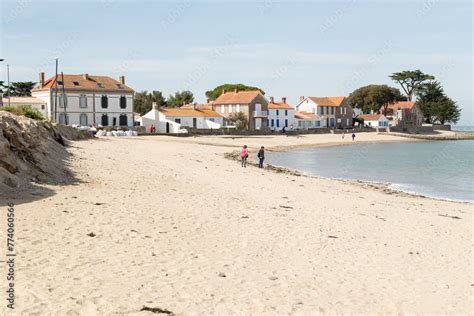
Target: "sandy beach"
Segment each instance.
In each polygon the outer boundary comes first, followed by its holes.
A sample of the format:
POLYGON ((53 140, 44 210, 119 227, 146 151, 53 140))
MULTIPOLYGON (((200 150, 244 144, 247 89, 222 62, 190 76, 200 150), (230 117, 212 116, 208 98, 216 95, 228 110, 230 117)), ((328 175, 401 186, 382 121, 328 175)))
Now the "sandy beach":
MULTIPOLYGON (((16 273, 16 315, 153 315, 148 311, 139 311, 144 307, 167 309, 177 315, 307 315, 345 313, 350 314, 473 314, 473 204, 444 201, 379 190, 361 184, 280 173, 251 166, 244 168, 224 155, 247 144, 251 151, 250 160, 256 161, 256 149, 263 145, 271 151, 297 147, 351 144, 350 136, 330 135, 234 137, 166 137, 105 138, 72 142, 69 148, 72 155, 68 163, 76 178, 75 183, 61 186, 48 185, 40 187, 32 194, 9 197, 15 203, 16 273)), ((405 138, 371 133, 359 133, 356 143, 409 141, 405 138)), ((4 293, 5 285, 2 281, 0 290, 4 293)), ((2 205, 2 219, 6 216, 2 205)))

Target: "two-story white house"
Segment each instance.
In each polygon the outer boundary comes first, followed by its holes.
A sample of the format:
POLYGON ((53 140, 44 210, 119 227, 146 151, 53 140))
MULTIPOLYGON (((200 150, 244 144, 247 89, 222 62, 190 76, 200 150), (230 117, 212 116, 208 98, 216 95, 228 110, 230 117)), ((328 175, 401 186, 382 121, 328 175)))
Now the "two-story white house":
POLYGON ((268 127, 272 130, 279 131, 285 128, 286 130, 296 128, 295 111, 294 107, 288 104, 286 100, 286 97, 282 97, 282 101, 279 103, 275 102, 273 97, 270 96, 268 106, 268 127))
POLYGON ((133 98, 134 90, 125 85, 125 77, 121 75, 118 81, 108 76, 99 76, 84 74, 79 75, 63 74, 44 80, 44 73, 40 73, 38 86, 32 90, 32 96, 42 100, 46 103, 46 112, 47 118, 60 124, 88 126, 90 125, 117 126, 129 127, 133 126, 133 98))
POLYGON ((321 123, 320 127, 331 128, 349 128, 353 126, 353 110, 348 104, 345 97, 341 96, 331 97, 307 97, 301 96, 299 102, 296 106, 296 111, 306 113, 312 113, 317 115, 320 119, 321 123))

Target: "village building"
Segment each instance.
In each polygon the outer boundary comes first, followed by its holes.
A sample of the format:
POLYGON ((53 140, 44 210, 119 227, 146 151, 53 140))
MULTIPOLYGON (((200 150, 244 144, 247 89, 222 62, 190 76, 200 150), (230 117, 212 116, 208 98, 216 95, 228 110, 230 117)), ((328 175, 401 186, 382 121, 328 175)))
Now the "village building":
POLYGON ((307 97, 301 96, 299 102, 295 107, 297 112, 303 112, 317 114, 320 118, 322 123, 321 127, 330 128, 351 128, 353 125, 353 110, 348 104, 346 98, 342 96, 330 97, 307 97))
POLYGON ((132 127, 134 122, 133 113, 133 98, 134 90, 126 85, 124 76, 120 76, 118 81, 108 76, 100 76, 85 74, 72 75, 68 74, 54 76, 46 80, 45 79, 44 73, 40 73, 38 86, 32 90, 32 96, 46 102, 46 118, 62 124, 86 126, 93 125, 132 127))
POLYGON ((23 107, 21 106, 29 107, 38 111, 45 118, 47 118, 47 102, 35 97, 27 96, 12 96, 0 98, 0 106, 23 107))
POLYGON ((285 97, 283 97, 280 103, 274 101, 274 97, 270 97, 268 105, 268 126, 271 130, 275 131, 279 131, 285 128, 286 130, 296 128, 295 111, 294 107, 288 104, 285 97))
POLYGON ((312 112, 298 111, 299 112, 295 112, 295 115, 296 129, 304 129, 317 128, 321 128, 322 126, 321 118, 316 114, 312 112))
POLYGON ((226 118, 233 113, 243 112, 248 119, 248 130, 258 130, 267 128, 268 124, 268 101, 262 94, 260 91, 238 91, 236 90, 232 92, 223 92, 212 104, 212 109, 226 118))
MULTIPOLYGON (((392 126, 399 126, 403 128, 414 128, 422 126, 424 117, 422 111, 418 107, 415 102, 409 101, 401 101, 393 104, 389 104, 385 115, 389 119, 392 126)), ((381 107, 380 111, 382 114, 385 110, 381 107)))
POLYGON ((358 116, 359 119, 363 119, 364 121, 364 125, 369 127, 376 128, 385 128, 389 127, 389 120, 382 114, 363 114, 358 116))

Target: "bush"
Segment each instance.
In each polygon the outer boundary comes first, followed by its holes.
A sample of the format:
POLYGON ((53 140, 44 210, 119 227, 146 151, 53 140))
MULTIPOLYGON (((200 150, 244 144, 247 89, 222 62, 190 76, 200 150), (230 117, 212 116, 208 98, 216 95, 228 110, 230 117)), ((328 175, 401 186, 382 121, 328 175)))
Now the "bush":
POLYGON ((247 116, 242 112, 234 112, 228 115, 228 121, 233 125, 239 130, 243 130, 248 128, 248 121, 249 123, 247 116))
POLYGON ((35 109, 30 106, 23 105, 21 106, 16 106, 18 107, 10 106, 5 106, 1 108, 1 110, 9 112, 15 115, 28 117, 29 118, 37 120, 44 120, 44 118, 40 112, 36 109, 35 109))

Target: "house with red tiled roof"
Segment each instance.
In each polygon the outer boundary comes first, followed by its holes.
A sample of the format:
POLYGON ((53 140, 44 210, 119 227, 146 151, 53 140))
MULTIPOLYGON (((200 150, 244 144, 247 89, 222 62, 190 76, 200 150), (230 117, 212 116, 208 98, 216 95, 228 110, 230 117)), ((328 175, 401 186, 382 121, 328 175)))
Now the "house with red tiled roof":
MULTIPOLYGON (((391 126, 400 126, 404 128, 409 128, 422 126, 424 117, 422 112, 416 104, 415 102, 409 101, 402 101, 387 105, 386 116, 391 122, 391 126)), ((379 111, 382 113, 384 112, 384 108, 382 106, 379 111)))
POLYGON ((0 107, 3 106, 19 107, 24 106, 32 108, 37 110, 45 119, 47 116, 47 108, 46 110, 47 103, 44 101, 38 98, 30 96, 10 96, 6 97, 0 98, 0 107))
POLYGON ((125 76, 120 76, 118 80, 107 76, 100 76, 85 74, 63 74, 51 77, 46 80, 43 71, 39 76, 39 85, 32 90, 32 96, 46 102, 46 117, 51 120, 63 124, 87 126, 89 125, 118 126, 129 127, 133 126, 133 98, 134 90, 125 84, 125 76))
POLYGON ((281 102, 275 102, 274 98, 270 96, 268 106, 268 127, 272 130, 279 131, 285 128, 285 130, 296 128, 296 122, 294 117, 295 111, 294 107, 287 103, 286 97, 282 97, 281 102))
POLYGON ((376 128, 380 127, 385 128, 389 127, 389 120, 382 114, 363 114, 358 116, 359 119, 363 119, 364 123, 363 122, 364 126, 366 126, 376 128))
POLYGON ((321 127, 332 128, 351 128, 353 125, 353 113, 352 109, 348 104, 346 99, 344 96, 326 97, 307 97, 301 96, 298 103, 295 107, 296 111, 317 114, 320 118, 322 123, 321 127))
POLYGON ((228 118, 233 113, 243 112, 249 120, 248 125, 248 129, 253 130, 257 130, 267 128, 268 124, 268 101, 262 94, 260 91, 239 91, 235 90, 231 92, 223 92, 212 104, 212 109, 222 115, 223 117, 228 118))

